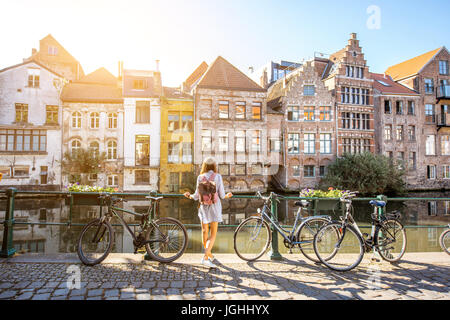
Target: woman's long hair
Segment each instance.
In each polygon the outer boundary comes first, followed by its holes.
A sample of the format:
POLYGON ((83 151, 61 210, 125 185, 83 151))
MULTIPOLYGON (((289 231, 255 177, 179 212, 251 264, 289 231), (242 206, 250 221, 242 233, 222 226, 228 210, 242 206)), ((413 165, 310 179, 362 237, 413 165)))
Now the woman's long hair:
POLYGON ((206 158, 202 164, 201 170, 200 174, 203 174, 208 172, 211 170, 215 172, 213 173, 217 173, 218 172, 217 167, 217 165, 213 158, 207 158, 207 160, 206 158))

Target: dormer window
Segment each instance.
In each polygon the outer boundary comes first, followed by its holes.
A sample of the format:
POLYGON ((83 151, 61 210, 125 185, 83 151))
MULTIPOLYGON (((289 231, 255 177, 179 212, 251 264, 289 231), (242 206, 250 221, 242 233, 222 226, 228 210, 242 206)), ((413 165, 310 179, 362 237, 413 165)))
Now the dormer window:
POLYGON ((55 46, 48 46, 48 55, 56 56, 58 53, 58 48, 55 46))
POLYGON ((140 80, 133 80, 133 89, 138 90, 142 90, 146 89, 146 81, 142 79, 140 80))
POLYGON ((35 88, 39 88, 40 84, 40 70, 38 69, 30 69, 32 68, 28 69, 28 87, 35 88))

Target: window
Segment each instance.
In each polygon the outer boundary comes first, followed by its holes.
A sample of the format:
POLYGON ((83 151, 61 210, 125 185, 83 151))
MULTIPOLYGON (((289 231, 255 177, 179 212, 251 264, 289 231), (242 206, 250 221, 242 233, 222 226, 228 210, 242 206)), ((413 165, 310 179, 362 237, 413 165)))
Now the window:
POLYGON ((147 170, 135 170, 135 184, 138 185, 148 185, 149 183, 150 178, 149 171, 147 170))
POLYGON ((444 165, 443 168, 443 178, 446 179, 450 179, 450 165, 444 165))
POLYGON ((361 129, 364 130, 370 130, 370 114, 361 114, 361 122, 362 126, 361 129))
POLYGON ((22 151, 45 152, 46 150, 46 130, 14 130, 10 129, 8 130, 0 130, 0 151, 22 151))
POLYGON ((262 110, 261 103, 259 102, 253 102, 252 107, 252 119, 255 120, 261 120, 262 118, 262 110))
MULTIPOLYGON (((428 215, 431 216, 436 216, 437 214, 437 202, 435 201, 429 201, 428 204, 428 215)), ((437 236, 436 237, 437 239, 437 236)))
POLYGON ((21 166, 17 167, 14 167, 13 170, 13 177, 29 177, 29 167, 21 166))
POLYGON ((138 166, 148 166, 149 164, 150 153, 149 155, 150 148, 150 136, 146 135, 137 135, 135 139, 135 165, 138 166))
POLYGON ((405 156, 403 151, 399 151, 397 154, 397 162, 399 166, 400 169, 404 169, 405 156))
POLYGON ((148 101, 136 101, 136 123, 150 123, 150 102, 148 101))
POLYGON ((315 94, 315 86, 313 85, 304 85, 303 90, 303 95, 306 96, 314 96, 315 94))
POLYGON ((409 169, 412 170, 416 170, 416 152, 410 152, 409 155, 409 169))
POLYGON ((408 101, 408 115, 415 115, 415 102, 413 101, 408 101))
POLYGON ((319 112, 320 112, 319 116, 319 120, 322 121, 331 121, 331 107, 329 106, 323 106, 319 108, 319 112))
POLYGON ((99 118, 99 113, 95 112, 94 112, 90 114, 90 128, 93 129, 98 129, 99 127, 99 122, 100 116, 99 118))
POLYGON ((396 140, 399 141, 403 140, 403 125, 398 125, 396 128, 396 140))
POLYGON ((434 92, 434 83, 433 79, 428 78, 424 80, 425 84, 425 93, 429 94, 433 94, 434 92))
POLYGON ((299 170, 301 170, 299 165, 294 165, 293 167, 292 165, 293 171, 293 177, 300 177, 301 173, 301 171, 299 170))
POLYGON ((176 132, 179 128, 179 115, 177 114, 169 114, 168 117, 168 131, 171 132, 176 132))
POLYGON ((416 133, 415 126, 413 125, 409 125, 408 128, 408 133, 409 141, 415 141, 416 139, 416 135, 415 131, 416 133))
POLYGON ((384 139, 387 140, 391 140, 392 138, 392 125, 385 125, 384 132, 384 139))
POLYGON ((314 115, 315 107, 313 106, 305 106, 304 109, 304 121, 314 121, 314 115))
POLYGON ((371 140, 369 139, 364 139, 363 142, 363 151, 366 152, 371 152, 371 140))
POLYGON ((236 164, 235 169, 235 175, 246 175, 246 165, 244 164, 236 164))
POLYGON ((281 150, 281 142, 279 138, 271 138, 270 141, 270 151, 273 152, 280 152, 281 150))
POLYGON ((35 88, 39 88, 40 84, 40 70, 38 69, 28 69, 28 87, 35 88))
POLYGON ((448 61, 441 60, 440 62, 439 60, 439 74, 442 75, 448 75, 449 73, 448 61))
POLYGON ((288 154, 299 154, 299 134, 297 133, 289 133, 288 136, 288 154))
POLYGON ((361 101, 362 99, 361 104, 364 105, 369 105, 370 101, 369 103, 369 89, 361 89, 361 101))
POLYGON ((435 149, 435 135, 427 135, 426 139, 426 143, 425 148, 426 146, 425 154, 428 155, 434 155, 436 154, 435 149))
POLYGON ((257 130, 253 130, 252 133, 251 147, 251 151, 258 152, 262 151, 261 150, 261 131, 257 130))
POLYGON ((58 53, 58 48, 55 46, 50 46, 49 44, 48 49, 48 55, 56 56, 58 53))
POLYGON ((403 101, 396 101, 396 114, 400 115, 403 114, 403 101))
POLYGON ((312 165, 305 165, 304 168, 304 177, 307 178, 311 178, 315 177, 315 167, 312 165))
POLYGON ((72 128, 81 128, 81 121, 82 117, 80 112, 77 111, 72 113, 72 128))
POLYGON ((211 130, 204 130, 206 129, 202 130, 202 149, 200 149, 204 152, 213 150, 212 149, 212 141, 211 130))
POLYGON ((305 134, 304 135, 304 153, 307 154, 311 154, 315 153, 315 134, 309 133, 305 134))
POLYGON ((92 157, 98 158, 99 154, 99 143, 96 141, 94 141, 89 144, 89 149, 91 153, 94 156, 92 157))
POLYGON ((193 126, 192 115, 183 115, 182 118, 182 131, 187 132, 192 132, 193 130, 193 126))
POLYGON ((352 113, 352 129, 358 129, 358 130, 362 127, 360 126, 361 124, 360 120, 361 118, 361 114, 357 113, 352 113))
POLYGON ((229 164, 219 164, 218 166, 218 170, 219 174, 223 175, 221 176, 226 176, 230 175, 230 168, 229 164))
POLYGON ((228 150, 228 131, 220 131, 218 132, 219 146, 219 152, 227 152, 228 150))
POLYGON ((115 187, 118 186, 118 175, 108 175, 107 178, 107 186, 111 187, 115 187))
POLYGON ((58 113, 59 107, 57 106, 51 105, 47 105, 46 108, 46 124, 58 124, 58 113))
POLYGON ((180 143, 174 142, 169 142, 168 145, 168 163, 179 163, 179 157, 180 147, 180 143))
POLYGON ((188 164, 188 163, 192 163, 192 143, 190 142, 183 142, 182 149, 182 162, 188 164))
POLYGON ((117 159, 117 142, 113 140, 109 140, 107 144, 107 158, 108 160, 112 160, 117 159))
POLYGON ((16 113, 15 120, 17 122, 28 122, 28 106, 27 104, 17 103, 15 105, 15 109, 16 113))
POLYGON ((348 87, 342 87, 341 100, 342 103, 349 103, 350 101, 350 88, 348 87))
POLYGON ((330 154, 331 152, 331 134, 320 134, 320 153, 325 154, 330 154))
POLYGON ((435 123, 435 106, 431 104, 426 104, 425 107, 425 122, 430 123, 435 123))
POLYGON ((444 155, 450 155, 450 135, 445 135, 441 136, 441 154, 444 155))
POLYGON ((78 140, 76 139, 71 142, 71 154, 74 155, 75 155, 77 151, 81 149, 81 142, 78 140))
POLYGON ((434 165, 427 165, 427 178, 430 179, 436 179, 436 166, 434 165))
POLYGON ((88 180, 91 181, 97 181, 98 177, 96 173, 90 173, 88 176, 88 180))
POLYGON ((251 170, 251 174, 254 175, 262 175, 263 173, 263 167, 261 163, 255 163, 257 164, 253 164, 250 166, 251 170))
POLYGON ((300 114, 299 107, 297 106, 288 106, 287 111, 287 120, 290 121, 299 121, 300 119, 300 114))
POLYGON ((327 171, 325 166, 320 166, 319 169, 319 175, 320 177, 324 177, 326 175, 327 171))
POLYGON ((245 131, 236 131, 235 134, 235 151, 238 152, 246 152, 246 142, 245 131))
POLYGON ((180 173, 178 172, 170 172, 169 181, 169 192, 179 192, 179 185, 180 173))
POLYGON ((342 116, 342 128, 345 129, 350 129, 351 127, 351 113, 347 112, 343 112, 341 116, 342 116))
POLYGON ((343 151, 344 155, 346 153, 351 153, 351 139, 347 138, 344 138, 342 141, 343 151))
POLYGON ((385 100, 384 103, 385 109, 384 107, 385 111, 385 114, 390 114, 392 113, 391 102, 390 100, 385 100))
POLYGON ((235 116, 236 119, 245 119, 246 111, 246 103, 244 102, 236 102, 236 106, 235 111, 236 111, 235 116))
POLYGON ((229 117, 229 102, 227 101, 219 101, 219 119, 228 119, 229 117))
POLYGON ((3 177, 3 179, 7 178, 11 178, 12 174, 11 176, 11 168, 9 167, 0 167, 0 173, 2 173, 3 177))
POLYGON ((118 125, 118 118, 117 113, 108 113, 108 128, 111 129, 116 129, 118 125))
POLYGON ((133 89, 138 90, 143 90, 147 88, 147 84, 146 80, 142 79, 135 79, 137 80, 133 80, 133 89))

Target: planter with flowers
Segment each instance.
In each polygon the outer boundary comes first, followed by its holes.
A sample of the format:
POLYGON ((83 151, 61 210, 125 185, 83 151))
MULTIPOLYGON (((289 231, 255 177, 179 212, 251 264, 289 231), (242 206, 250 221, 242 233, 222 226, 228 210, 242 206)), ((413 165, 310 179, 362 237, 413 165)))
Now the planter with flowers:
POLYGON ((100 205, 99 193, 111 193, 119 191, 117 188, 104 188, 96 186, 80 185, 78 183, 67 186, 67 190, 70 192, 76 192, 65 198, 65 202, 68 206, 70 203, 70 196, 74 197, 73 198, 73 205, 89 205, 96 206, 100 205), (78 192, 82 193, 84 194, 78 194, 78 192))
POLYGON ((330 187, 327 191, 318 190, 312 189, 303 189, 300 193, 299 197, 306 198, 313 198, 310 200, 311 204, 311 209, 313 212, 320 211, 335 211, 341 209, 341 203, 339 199, 346 194, 350 192, 349 190, 341 190, 330 187))

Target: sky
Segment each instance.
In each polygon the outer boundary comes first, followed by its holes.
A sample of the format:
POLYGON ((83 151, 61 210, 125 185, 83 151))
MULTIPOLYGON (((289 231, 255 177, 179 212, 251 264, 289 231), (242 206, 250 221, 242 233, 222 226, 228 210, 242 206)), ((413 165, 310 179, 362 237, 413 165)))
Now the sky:
POLYGON ((80 62, 86 74, 103 66, 117 76, 119 60, 123 61, 125 69, 155 70, 155 59, 160 60, 160 69, 164 86, 179 86, 203 60, 210 64, 219 54, 244 72, 251 66, 257 69, 270 61, 288 60, 298 62, 313 57, 316 52, 330 54, 344 48, 352 32, 356 32, 371 72, 383 72, 392 65, 443 46, 450 48, 450 36, 448 20, 450 0, 409 1, 399 0, 342 0, 338 1, 268 0, 125 0, 1 0, 0 5, 0 33, 2 40, 0 51, 0 69, 19 63, 31 55, 31 48, 39 48, 39 40, 50 34, 80 62))

